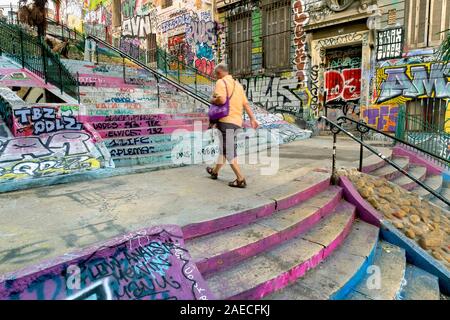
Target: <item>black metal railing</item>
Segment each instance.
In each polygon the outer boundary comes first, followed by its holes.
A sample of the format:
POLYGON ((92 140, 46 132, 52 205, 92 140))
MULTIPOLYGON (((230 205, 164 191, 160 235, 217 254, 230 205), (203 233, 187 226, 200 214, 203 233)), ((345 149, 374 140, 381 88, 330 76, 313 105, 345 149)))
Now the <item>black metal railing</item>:
POLYGON ((134 58, 128 54, 124 52, 110 44, 94 36, 87 35, 86 40, 94 41, 97 45, 96 46, 97 53, 99 45, 112 51, 118 56, 122 58, 122 64, 124 72, 124 81, 125 79, 126 60, 130 61, 135 65, 153 75, 156 79, 158 83, 162 80, 170 84, 182 92, 186 94, 197 101, 205 105, 209 105, 209 102, 206 97, 198 94, 189 87, 177 82, 170 77, 148 66, 144 63, 134 58))
MULTIPOLYGON (((332 182, 335 183, 337 182, 338 178, 336 170, 337 140, 337 135, 342 132, 348 136, 353 140, 392 166, 404 175, 426 190, 435 197, 442 201, 447 205, 450 206, 450 201, 424 183, 413 176, 404 169, 377 150, 373 147, 366 143, 362 141, 358 138, 352 133, 343 128, 340 124, 333 121, 322 115, 319 120, 324 121, 330 126, 331 131, 333 135, 333 144, 332 167, 332 182)), ((360 157, 363 156, 361 152, 360 157)))
POLYGON ((0 54, 4 54, 21 65, 40 77, 45 81, 54 85, 61 90, 79 101, 78 81, 62 63, 59 56, 50 49, 42 38, 31 35, 17 25, 8 24, 7 22, 0 20, 0 54))
MULTIPOLYGON (((420 147, 409 142, 387 133, 374 128, 370 126, 363 121, 357 121, 353 119, 346 116, 342 116, 337 119, 338 124, 342 126, 344 124, 349 122, 355 124, 357 130, 360 134, 361 141, 364 141, 364 135, 370 131, 371 131, 388 138, 392 140, 394 145, 396 143, 404 146, 411 150, 413 150, 417 153, 431 161, 447 170, 450 169, 450 160, 442 157, 426 149, 420 147)), ((360 158, 359 170, 362 171, 362 158, 360 158)), ((362 146, 361 148, 361 154, 362 152, 362 146)))
POLYGON ((48 18, 47 19, 47 28, 46 33, 59 38, 66 40, 82 41, 85 39, 85 35, 81 32, 80 32, 61 23, 48 18))

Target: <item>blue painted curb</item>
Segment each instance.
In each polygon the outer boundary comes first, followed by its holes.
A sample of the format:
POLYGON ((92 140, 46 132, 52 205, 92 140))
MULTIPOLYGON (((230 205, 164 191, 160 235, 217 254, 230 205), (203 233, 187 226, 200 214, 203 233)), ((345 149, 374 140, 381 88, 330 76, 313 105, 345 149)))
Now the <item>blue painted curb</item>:
POLYGON ((330 297, 330 300, 345 300, 351 290, 355 288, 364 278, 366 276, 367 268, 372 265, 375 258, 379 240, 376 241, 370 253, 358 270, 345 285, 340 288, 337 292, 330 297))
POLYGON ((406 257, 408 262, 434 275, 439 278, 439 285, 442 292, 446 294, 450 294, 450 271, 444 266, 434 259, 429 253, 424 250, 416 243, 408 238, 389 222, 383 220, 380 230, 382 239, 387 241, 404 249, 406 253, 406 257))

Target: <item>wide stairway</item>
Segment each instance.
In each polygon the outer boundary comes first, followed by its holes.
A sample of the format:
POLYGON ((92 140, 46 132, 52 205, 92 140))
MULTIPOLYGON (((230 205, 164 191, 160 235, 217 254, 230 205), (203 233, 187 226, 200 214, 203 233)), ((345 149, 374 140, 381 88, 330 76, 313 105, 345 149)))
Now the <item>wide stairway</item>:
MULTIPOLYGON (((385 156, 394 162, 418 180, 425 183, 427 185, 433 190, 447 198, 450 199, 450 189, 444 182, 442 173, 444 170, 438 167, 432 168, 428 167, 422 163, 418 162, 407 153, 401 151, 403 150, 397 147, 392 150, 389 150, 385 156)), ((445 209, 450 210, 449 207, 415 182, 403 174, 395 168, 391 166, 377 156, 373 155, 365 160, 364 165, 363 172, 367 173, 374 176, 383 177, 409 191, 416 193, 424 199, 428 200, 436 204, 445 209)))
POLYGON ((220 299, 278 299, 283 300, 320 299, 439 299, 439 290, 437 278, 415 267, 407 265, 404 251, 400 248, 379 240, 379 229, 358 219, 355 207, 343 199, 343 190, 339 187, 330 185, 329 177, 325 174, 314 172, 306 176, 293 180, 289 183, 263 192, 259 196, 271 200, 266 205, 212 221, 199 224, 183 229, 188 238, 187 247, 214 294, 220 299))

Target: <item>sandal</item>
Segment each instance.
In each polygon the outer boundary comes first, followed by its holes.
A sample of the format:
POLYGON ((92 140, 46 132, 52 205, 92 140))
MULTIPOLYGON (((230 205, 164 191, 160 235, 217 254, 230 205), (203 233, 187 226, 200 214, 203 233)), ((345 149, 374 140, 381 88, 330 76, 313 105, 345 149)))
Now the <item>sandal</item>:
POLYGON ((209 167, 207 167, 206 170, 209 175, 210 173, 211 179, 216 180, 218 179, 218 175, 216 172, 215 174, 213 168, 209 167))
POLYGON ((246 188, 247 186, 246 180, 245 179, 241 181, 240 181, 236 179, 235 181, 229 183, 229 186, 235 188, 246 188))

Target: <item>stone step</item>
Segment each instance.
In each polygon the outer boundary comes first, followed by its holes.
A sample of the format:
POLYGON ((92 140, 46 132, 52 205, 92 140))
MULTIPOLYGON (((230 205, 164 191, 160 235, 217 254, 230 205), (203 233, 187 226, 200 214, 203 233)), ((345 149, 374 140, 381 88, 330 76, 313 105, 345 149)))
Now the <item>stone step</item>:
POLYGON ((337 249, 325 260, 315 268, 309 271, 301 278, 289 286, 266 297, 266 299, 275 300, 321 300, 340 299, 344 298, 353 287, 357 283, 364 277, 367 269, 372 263, 377 245, 379 232, 378 228, 360 220, 356 220, 353 225, 350 233, 341 246, 337 249))
MULTIPOLYGON (((375 176, 382 177, 388 180, 392 180, 402 175, 402 173, 392 166, 386 163, 386 165, 369 173, 371 175, 375 176)), ((393 159, 393 163, 394 162, 403 169, 407 171, 409 164, 409 158, 405 157, 396 157, 394 158, 393 159)))
MULTIPOLYGON (((365 173, 369 173, 387 165, 386 161, 385 161, 376 155, 373 154, 368 157, 364 159, 362 172, 365 173)), ((392 159, 392 149, 385 149, 387 150, 383 150, 383 154, 385 155, 387 159, 392 159)), ((356 162, 355 165, 359 165, 359 160, 357 164, 356 162)))
POLYGON ((440 300, 439 279, 433 275, 415 266, 408 264, 406 267, 405 282, 400 295, 399 299, 404 300, 440 300))
POLYGON ((355 216, 355 207, 343 200, 337 207, 334 213, 324 218, 311 229, 305 233, 290 240, 270 250, 257 255, 227 269, 208 276, 206 280, 210 288, 218 299, 260 299, 288 285, 304 275, 310 269, 314 268, 334 251, 345 239, 351 229, 355 216))
POLYGON ((342 196, 342 189, 331 185, 328 189, 301 203, 295 207, 279 212, 266 218, 260 219, 250 224, 224 230, 220 232, 194 239, 186 244, 192 257, 203 275, 229 267, 256 254, 258 254, 285 241, 290 239, 309 229, 322 218, 331 213, 339 202, 342 196))
MULTIPOLYGON (((417 183, 408 177, 402 174, 402 175, 395 179, 391 180, 391 182, 396 184, 402 187, 407 190, 411 190, 417 187, 417 183)), ((427 172, 427 168, 423 166, 410 166, 407 171, 410 174, 418 180, 422 182, 425 181, 427 172)))
POLYGON ((350 292, 346 299, 353 300, 396 300, 399 296, 403 285, 406 265, 406 259, 405 250, 399 247, 383 241, 380 241, 378 245, 373 263, 366 269, 365 276, 350 292))
MULTIPOLYGON (((432 175, 427 177, 424 181, 425 184, 431 188, 431 189, 437 191, 435 192, 440 192, 442 188, 443 183, 443 179, 441 175, 432 175)), ((411 190, 413 192, 417 194, 421 197, 425 199, 431 199, 433 196, 425 189, 420 186, 416 186, 415 188, 411 190)))

